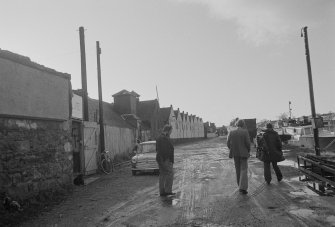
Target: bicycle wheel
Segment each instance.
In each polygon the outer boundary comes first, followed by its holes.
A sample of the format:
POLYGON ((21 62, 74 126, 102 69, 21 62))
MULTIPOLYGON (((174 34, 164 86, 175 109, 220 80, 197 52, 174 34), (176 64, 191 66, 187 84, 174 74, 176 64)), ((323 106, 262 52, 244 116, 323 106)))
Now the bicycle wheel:
POLYGON ((111 161, 106 159, 103 159, 101 162, 101 167, 102 171, 106 174, 110 174, 112 169, 111 167, 112 167, 111 161))

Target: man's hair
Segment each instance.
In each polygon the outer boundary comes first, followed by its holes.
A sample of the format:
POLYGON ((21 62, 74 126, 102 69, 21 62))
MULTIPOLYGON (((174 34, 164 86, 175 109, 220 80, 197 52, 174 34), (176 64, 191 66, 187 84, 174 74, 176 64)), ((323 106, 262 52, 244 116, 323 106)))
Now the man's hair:
POLYGON ((241 128, 245 127, 245 123, 244 120, 240 119, 239 119, 236 124, 237 127, 241 127, 241 128))
POLYGON ((266 126, 267 129, 272 129, 273 127, 274 126, 270 123, 267 123, 266 126))
POLYGON ((166 133, 170 131, 172 128, 172 126, 170 125, 165 125, 163 128, 162 132, 166 133))

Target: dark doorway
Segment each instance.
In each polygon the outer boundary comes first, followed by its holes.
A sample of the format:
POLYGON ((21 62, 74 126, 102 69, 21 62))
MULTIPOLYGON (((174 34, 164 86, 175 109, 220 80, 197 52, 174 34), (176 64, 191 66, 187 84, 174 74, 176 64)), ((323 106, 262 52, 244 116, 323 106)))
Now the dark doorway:
POLYGON ((73 172, 76 173, 80 173, 81 171, 81 157, 80 157, 82 146, 81 148, 82 134, 81 129, 82 123, 79 121, 72 120, 72 129, 73 147, 73 172))

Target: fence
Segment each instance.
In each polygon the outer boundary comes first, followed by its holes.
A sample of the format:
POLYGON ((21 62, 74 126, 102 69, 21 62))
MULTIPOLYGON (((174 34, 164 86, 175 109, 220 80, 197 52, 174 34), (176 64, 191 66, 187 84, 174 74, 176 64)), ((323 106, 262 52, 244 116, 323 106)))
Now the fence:
MULTIPOLYGON (((133 129, 125 128, 121 128, 112 126, 104 125, 105 137, 105 149, 109 151, 113 159, 116 157, 128 157, 131 150, 134 144, 135 136, 133 129)), ((84 149, 85 171, 86 176, 97 172, 100 153, 98 148, 100 132, 98 123, 93 122, 84 122, 84 149)))
POLYGON ((112 153, 113 157, 121 155, 128 155, 128 154, 132 149, 135 143, 135 137, 134 130, 132 129, 126 128, 122 128, 111 126, 106 125, 104 126, 105 134, 105 146, 106 150, 108 150, 112 153))

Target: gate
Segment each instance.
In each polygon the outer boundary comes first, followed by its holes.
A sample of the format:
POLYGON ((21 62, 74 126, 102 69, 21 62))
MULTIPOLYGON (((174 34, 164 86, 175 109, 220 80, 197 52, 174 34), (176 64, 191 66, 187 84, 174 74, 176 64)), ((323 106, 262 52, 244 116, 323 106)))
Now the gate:
POLYGON ((97 156, 99 140, 99 125, 95 122, 90 122, 84 121, 84 128, 83 132, 84 136, 84 153, 85 167, 84 172, 85 170, 85 175, 88 175, 93 174, 97 172, 97 156))

